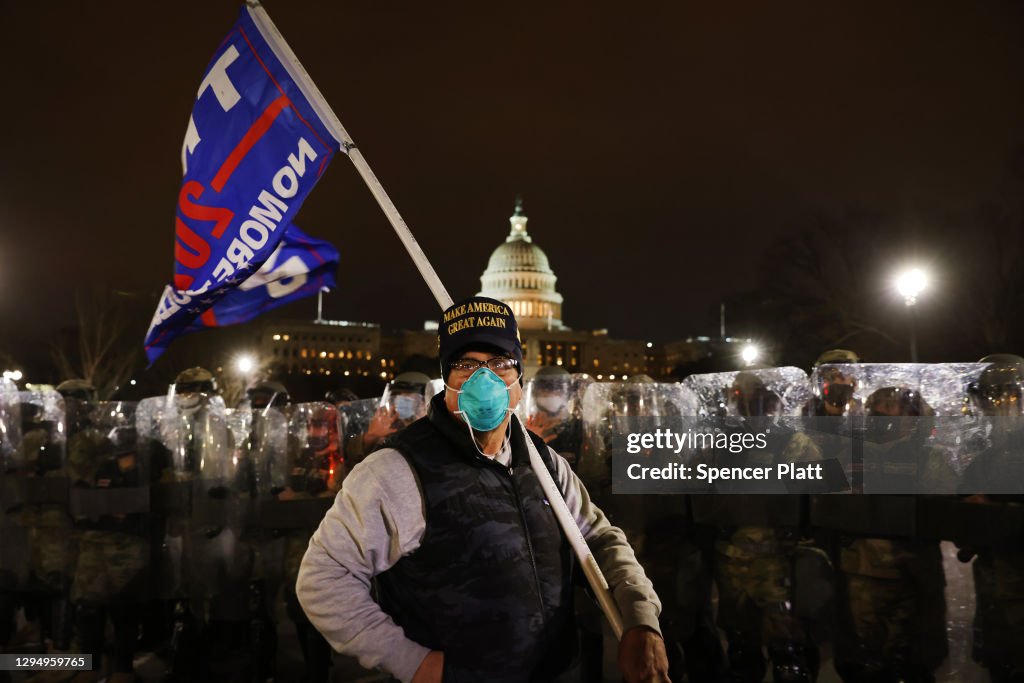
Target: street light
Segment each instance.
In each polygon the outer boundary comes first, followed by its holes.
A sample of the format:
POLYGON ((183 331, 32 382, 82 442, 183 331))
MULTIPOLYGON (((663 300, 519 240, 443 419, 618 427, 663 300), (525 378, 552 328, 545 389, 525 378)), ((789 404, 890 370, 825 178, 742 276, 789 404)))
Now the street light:
POLYGON ((760 356, 760 349, 755 345, 749 344, 744 346, 741 352, 741 358, 746 366, 750 366, 756 362, 760 356))
POLYGON ((901 271, 897 276, 895 282, 896 289, 900 295, 904 297, 907 306, 912 306, 916 304, 917 298, 923 290, 927 288, 928 284, 928 276, 922 269, 915 267, 901 271))
POLYGON ((235 358, 235 367, 241 374, 246 375, 250 373, 253 369, 255 364, 251 355, 243 354, 235 358))
POLYGON ((896 290, 903 298, 909 314, 910 338, 910 348, 911 362, 918 363, 916 331, 916 305, 918 297, 929 286, 929 279, 927 273, 919 267, 911 267, 903 270, 896 276, 895 283, 896 290))

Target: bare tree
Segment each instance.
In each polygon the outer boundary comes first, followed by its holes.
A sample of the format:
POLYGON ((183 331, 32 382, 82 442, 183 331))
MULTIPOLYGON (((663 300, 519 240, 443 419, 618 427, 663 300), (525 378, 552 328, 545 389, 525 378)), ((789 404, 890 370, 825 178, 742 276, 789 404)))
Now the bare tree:
POLYGON ((127 381, 141 360, 138 342, 142 332, 134 330, 124 303, 115 293, 97 291, 76 294, 77 325, 57 335, 51 346, 51 357, 62 378, 81 378, 89 381, 96 387, 100 399, 109 399, 121 385, 127 381))

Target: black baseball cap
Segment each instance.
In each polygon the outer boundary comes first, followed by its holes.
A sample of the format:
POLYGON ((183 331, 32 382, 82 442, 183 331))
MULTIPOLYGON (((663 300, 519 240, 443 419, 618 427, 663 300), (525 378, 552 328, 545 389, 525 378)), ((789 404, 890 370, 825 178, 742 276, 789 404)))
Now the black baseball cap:
POLYGON ((474 296, 455 303, 443 312, 438 322, 439 352, 440 360, 445 377, 452 361, 456 360, 456 354, 472 346, 490 346, 508 354, 522 366, 523 357, 517 322, 510 306, 498 300, 480 296, 474 296))

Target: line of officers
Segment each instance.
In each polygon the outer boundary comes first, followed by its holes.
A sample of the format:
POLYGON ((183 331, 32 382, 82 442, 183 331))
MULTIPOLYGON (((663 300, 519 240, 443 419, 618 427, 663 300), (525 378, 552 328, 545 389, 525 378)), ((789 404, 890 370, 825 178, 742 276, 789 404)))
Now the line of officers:
POLYGON ((303 681, 327 681, 333 653, 327 643, 307 620, 293 592, 299 566, 310 536, 333 501, 350 466, 386 436, 425 414, 428 376, 417 373, 399 375, 380 398, 361 400, 343 389, 322 402, 292 403, 285 387, 278 382, 257 382, 238 407, 227 409, 211 372, 193 367, 180 373, 166 395, 135 402, 100 401, 89 382, 69 379, 53 389, 22 391, 7 381, 0 388, 0 652, 93 654, 93 671, 73 673, 45 672, 31 680, 133 681, 136 653, 153 652, 161 662, 155 668, 168 680, 266 681, 275 679, 280 605, 293 623, 305 663, 303 681))
MULTIPOLYGON (((830 646, 836 671, 844 681, 931 681, 948 653, 941 540, 954 540, 973 569, 976 594, 973 655, 997 682, 1024 680, 1024 473, 1023 358, 1001 355, 959 365, 862 365, 850 351, 824 353, 810 377, 794 367, 692 376, 682 383, 656 383, 641 374, 619 383, 599 383, 556 367, 542 367, 526 385, 520 418, 570 463, 610 519, 625 531, 663 601, 662 625, 675 681, 786 681, 816 681, 822 646, 830 646), (612 495, 612 443, 624 420, 666 416, 728 417, 732 429, 752 429, 759 419, 795 414, 826 418, 813 433, 778 427, 758 465, 829 459, 834 438, 852 434, 857 416, 879 417, 886 432, 866 442, 859 458, 842 460, 854 490, 886 467, 950 495, 734 495, 612 495), (959 434, 922 418, 972 414, 959 434)), ((303 650, 305 681, 328 680, 332 649, 308 622, 295 597, 294 585, 305 546, 350 469, 393 433, 423 416, 439 382, 419 373, 402 373, 377 398, 360 400, 350 393, 332 394, 323 402, 291 403, 284 385, 261 381, 234 410, 226 408, 210 372, 195 367, 180 374, 166 395, 134 403, 98 401, 89 383, 69 379, 52 392, 26 392, 0 384, 0 647, 9 652, 30 652, 32 647, 93 655, 94 671, 78 673, 76 680, 98 680, 104 660, 112 681, 131 680, 134 653, 153 650, 166 663, 170 680, 271 680, 276 676, 277 608, 282 602, 303 650)), ((601 681, 606 641, 598 611, 581 590, 578 609, 586 681, 601 681)))

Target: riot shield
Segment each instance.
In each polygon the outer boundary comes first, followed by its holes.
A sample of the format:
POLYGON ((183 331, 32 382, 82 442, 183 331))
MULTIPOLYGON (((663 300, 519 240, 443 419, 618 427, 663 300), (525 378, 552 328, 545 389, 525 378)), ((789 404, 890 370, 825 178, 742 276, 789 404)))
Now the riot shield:
POLYGON ((274 500, 262 506, 261 519, 264 525, 277 530, 312 530, 317 526, 331 504, 347 470, 341 447, 342 417, 340 411, 329 403, 316 402, 292 405, 288 426, 287 468, 283 486, 275 495, 274 500))
MULTIPOLYGON (((11 471, 17 476, 8 479, 5 493, 7 513, 20 516, 20 524, 28 535, 28 589, 62 593, 68 587, 75 558, 75 547, 68 507, 69 485, 65 461, 66 433, 64 417, 64 400, 54 391, 23 391, 17 393, 20 427, 17 442, 12 442, 11 471)), ((20 565, 25 558, 10 557, 3 561, 14 566, 20 565)), ((19 547, 21 530, 16 530, 9 541, 19 547)))
POLYGON ((365 458, 376 444, 368 444, 363 438, 376 418, 378 422, 382 421, 379 398, 370 398, 353 401, 338 408, 341 419, 341 430, 343 446, 346 462, 350 468, 365 458))
POLYGON ((918 494, 945 495, 954 493, 960 464, 958 454, 966 421, 962 418, 965 387, 981 368, 976 364, 847 364, 818 366, 812 382, 821 392, 830 377, 842 376, 851 388, 847 415, 840 417, 821 417, 808 421, 821 427, 813 430, 822 440, 836 445, 849 459, 843 458, 854 492, 854 496, 813 496, 811 500, 811 522, 814 526, 859 536, 901 538, 919 537, 924 531, 922 524, 927 517, 922 510, 934 504, 918 494))
POLYGON ((516 412, 530 430, 536 433, 554 450, 564 457, 575 470, 582 446, 582 428, 583 398, 587 388, 594 380, 587 374, 565 374, 535 378, 526 383, 523 395, 516 412))
POLYGON ((70 497, 70 509, 80 541, 71 594, 72 602, 94 605, 108 605, 125 598, 140 599, 149 596, 146 574, 149 564, 150 501, 149 468, 139 443, 134 402, 87 402, 68 399, 66 403, 68 419, 68 472, 73 484, 70 497))
MULTIPOLYGON (((810 439, 800 431, 794 418, 812 394, 806 373, 795 366, 692 375, 682 382, 698 399, 697 415, 702 417, 703 432, 732 437, 749 431, 764 433, 764 448, 737 449, 717 447, 699 449, 694 455, 693 463, 719 467, 769 467, 784 462, 812 462, 821 460, 821 453, 810 439)), ((801 492, 791 488, 790 481, 752 480, 732 480, 716 483, 710 490, 713 495, 695 495, 691 501, 696 522, 720 529, 742 527, 798 527, 801 521, 801 501, 797 495, 745 495, 750 493, 784 494, 801 492)))
POLYGON ((151 456, 160 485, 153 491, 153 506, 159 513, 164 529, 159 556, 159 588, 162 597, 188 597, 199 598, 215 596, 247 575, 251 567, 251 554, 238 544, 245 526, 249 503, 246 455, 235 441, 223 402, 219 396, 204 396, 196 403, 180 406, 172 394, 139 402, 136 420, 140 437, 151 456))
POLYGON ((23 589, 28 584, 29 568, 29 534, 21 513, 26 497, 24 478, 26 474, 19 466, 17 455, 21 439, 21 413, 17 388, 10 380, 2 379, 0 383, 0 459, 0 541, 0 593, 9 593, 23 589))
MULTIPOLYGON (((648 522, 647 518, 660 515, 644 508, 658 505, 656 501, 645 496, 627 495, 612 495, 615 482, 613 474, 613 452, 616 442, 624 432, 650 429, 652 424, 665 420, 675 420, 695 412, 697 408, 696 397, 685 387, 679 384, 639 382, 603 383, 590 383, 584 394, 582 407, 583 437, 582 451, 576 471, 592 496, 615 524, 624 528, 640 529, 648 522)), ((685 505, 683 498, 669 502, 667 497, 664 503, 675 509, 685 505)))
POLYGON ((260 498, 266 498, 286 485, 287 471, 287 453, 289 445, 289 408, 281 408, 269 406, 260 410, 246 411, 248 415, 248 431, 240 442, 245 444, 251 473, 252 491, 260 498))

